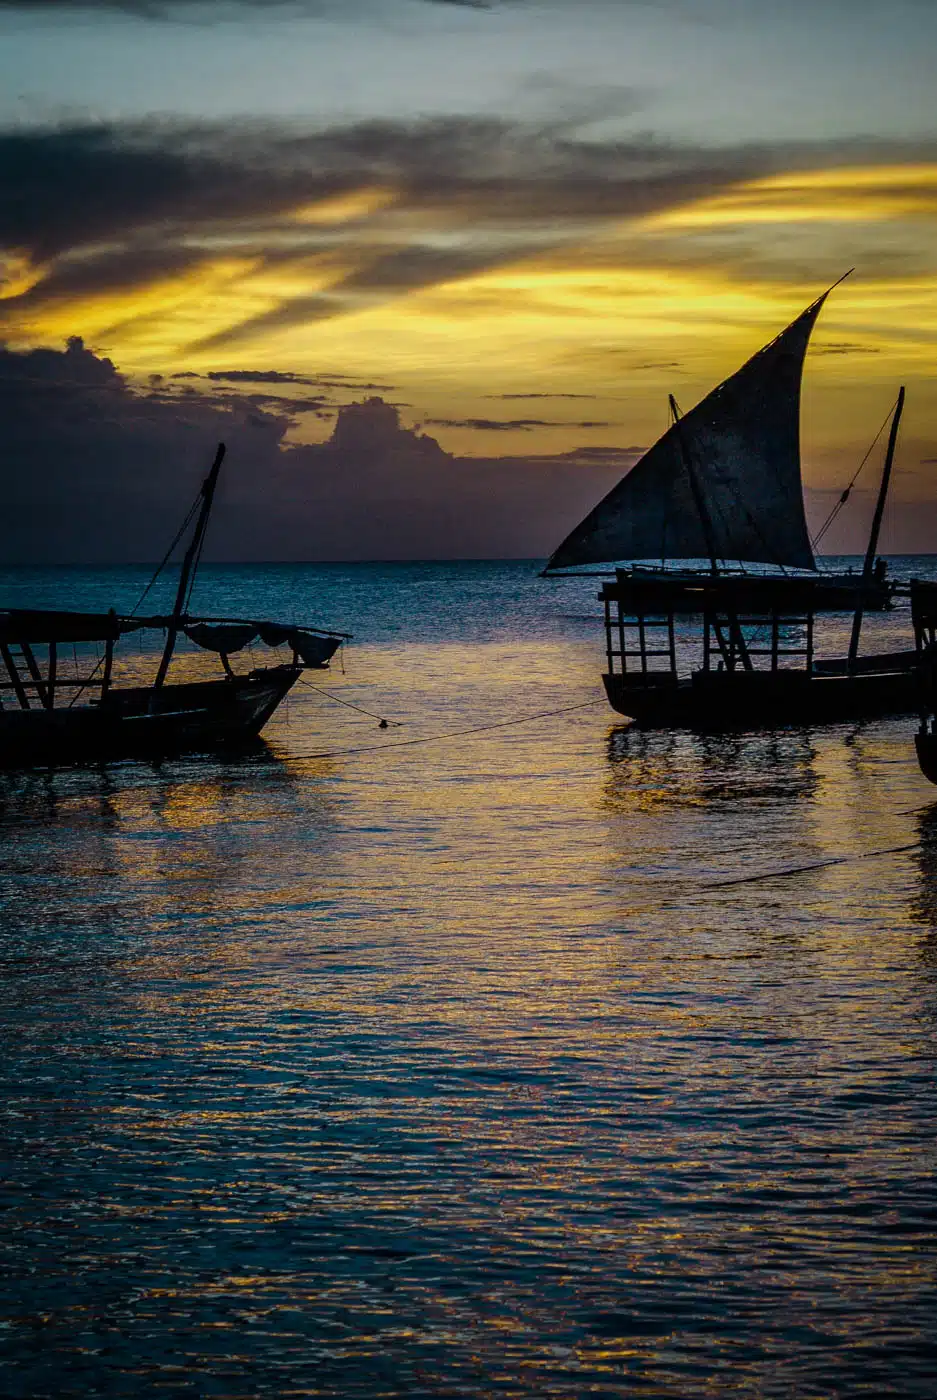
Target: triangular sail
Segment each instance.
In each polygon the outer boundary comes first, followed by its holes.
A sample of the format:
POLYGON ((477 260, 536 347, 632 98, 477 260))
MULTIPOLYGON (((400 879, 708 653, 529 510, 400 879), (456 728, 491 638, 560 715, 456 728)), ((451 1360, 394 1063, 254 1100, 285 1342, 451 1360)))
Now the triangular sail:
POLYGON ((800 392, 803 364, 811 331, 828 292, 824 294, 772 341, 677 422, 654 445, 556 549, 547 569, 629 560, 708 559, 762 563, 805 569, 815 568, 804 512, 799 445, 800 392))

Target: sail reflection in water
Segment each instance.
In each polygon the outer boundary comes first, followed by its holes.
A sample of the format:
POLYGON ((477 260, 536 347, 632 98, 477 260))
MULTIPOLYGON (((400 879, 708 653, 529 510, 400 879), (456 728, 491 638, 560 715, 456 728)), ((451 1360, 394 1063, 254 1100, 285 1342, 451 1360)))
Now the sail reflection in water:
MULTIPOLYGON (((598 704, 544 722, 438 744, 299 761, 295 755, 383 743, 374 722, 303 690, 271 727, 267 759, 187 761, 0 779, 4 885, 0 910, 0 1084, 5 1104, 4 1383, 13 1396, 115 1395, 554 1396, 870 1395, 932 1393, 935 963, 925 955, 929 849, 869 859, 868 852, 915 844, 930 789, 918 773, 907 722, 727 739, 619 734, 598 704), (724 881, 809 865, 803 875, 725 887, 724 881)), ((407 738, 595 699, 592 623, 568 621, 569 599, 532 579, 529 566, 438 566, 408 647, 398 637, 410 566, 359 571, 376 642, 351 652, 341 694, 407 722, 407 738)), ((295 569, 282 587, 328 589, 329 572, 295 569)), ((252 573, 209 578, 220 591, 233 579, 250 616, 252 573)))

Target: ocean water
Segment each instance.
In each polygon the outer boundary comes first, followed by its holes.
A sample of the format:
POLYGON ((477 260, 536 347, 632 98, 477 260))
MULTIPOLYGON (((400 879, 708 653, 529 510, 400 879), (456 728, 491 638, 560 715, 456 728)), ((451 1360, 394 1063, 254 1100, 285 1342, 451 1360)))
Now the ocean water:
MULTIPOLYGON (((293 618, 355 632, 341 659, 281 707, 258 754, 0 778, 0 1099, 3 1115, 0 1254, 0 1390, 5 1396, 420 1397, 931 1397, 937 1390, 937 1087, 937 794, 915 765, 912 719, 723 737, 630 733, 602 699, 603 641, 594 581, 541 581, 530 563, 206 568, 196 602, 204 611, 293 618)), ((0 571, 0 605, 132 606, 146 570, 0 571)), ((869 618, 869 648, 906 645, 908 613, 869 618)), ((936 560, 893 560, 895 573, 937 576, 936 560)), ((849 618, 825 622, 832 651, 843 650, 849 618)))

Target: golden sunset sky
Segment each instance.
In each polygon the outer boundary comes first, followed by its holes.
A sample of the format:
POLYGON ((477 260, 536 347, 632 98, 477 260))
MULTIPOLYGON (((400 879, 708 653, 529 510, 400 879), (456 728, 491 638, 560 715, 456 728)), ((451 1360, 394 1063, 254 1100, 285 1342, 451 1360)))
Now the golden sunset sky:
MULTIPOLYGON (((821 316, 806 367, 803 422, 806 484, 834 488, 849 477, 904 382, 908 397, 896 491, 904 500, 937 498, 937 208, 937 6, 920 0, 793 0, 781 7, 763 0, 492 0, 491 5, 422 0, 215 4, 6 3, 0 3, 0 162, 8 175, 0 198, 1 334, 11 349, 58 345, 74 334, 136 379, 254 370, 374 386, 453 453, 517 456, 649 444, 666 425, 668 392, 687 409, 850 267, 821 316)), ((292 439, 319 440, 331 430, 329 418, 299 413, 292 439)))

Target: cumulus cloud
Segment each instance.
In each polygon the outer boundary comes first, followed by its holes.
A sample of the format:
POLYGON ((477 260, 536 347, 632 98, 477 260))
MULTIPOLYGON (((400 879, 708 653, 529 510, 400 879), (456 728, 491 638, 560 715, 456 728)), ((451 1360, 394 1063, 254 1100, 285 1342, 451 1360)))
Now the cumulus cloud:
POLYGON ((0 484, 5 506, 0 522, 0 556, 12 563, 82 562, 151 560, 160 556, 199 484, 218 440, 227 442, 228 456, 207 553, 219 559, 263 560, 482 557, 542 557, 607 490, 629 463, 628 455, 605 449, 535 458, 468 458, 452 457, 431 436, 403 428, 396 407, 376 398, 341 408, 330 439, 322 445, 295 445, 288 440, 292 411, 307 411, 307 404, 253 390, 204 394, 190 385, 156 377, 147 387, 134 387, 112 363, 73 339, 67 349, 20 352, 0 347, 0 417, 4 424, 4 449, 0 457, 0 484))

